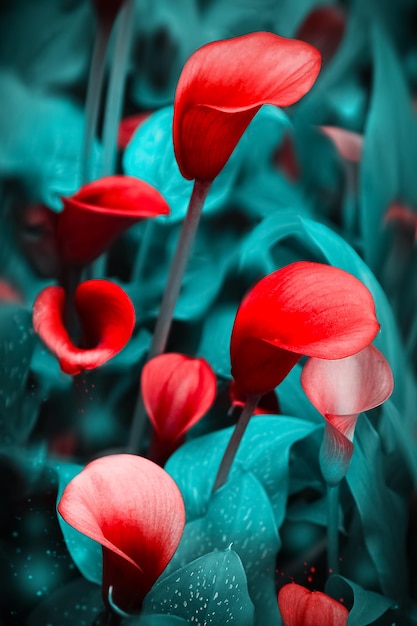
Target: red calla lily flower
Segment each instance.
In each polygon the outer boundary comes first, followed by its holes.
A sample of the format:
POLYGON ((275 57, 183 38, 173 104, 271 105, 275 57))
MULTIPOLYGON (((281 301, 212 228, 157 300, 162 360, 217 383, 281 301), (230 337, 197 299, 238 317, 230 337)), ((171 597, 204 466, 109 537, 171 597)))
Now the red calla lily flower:
POLYGON ((314 83, 319 72, 321 63, 320 53, 307 43, 282 37, 268 32, 257 32, 231 39, 212 42, 197 50, 186 63, 179 79, 174 102, 173 139, 176 158, 182 175, 191 180, 212 181, 221 171, 249 123, 263 104, 271 104, 282 107, 295 103, 308 92, 314 83))
POLYGON ((285 377, 302 355, 311 356, 327 359, 338 359, 356 353, 371 343, 379 329, 371 293, 360 281, 350 274, 333 266, 310 262, 295 262, 261 279, 244 299, 237 312, 231 338, 231 352, 232 374, 242 391, 251 396, 262 395, 274 389, 285 377))
POLYGON ((144 598, 171 559, 179 543, 185 524, 185 510, 181 493, 172 478, 159 466, 148 460, 134 455, 120 454, 100 458, 87 465, 66 487, 58 505, 58 511, 65 521, 77 530, 103 546, 103 575, 102 588, 104 602, 108 605, 109 595, 116 606, 126 612, 135 612, 140 610, 144 598))
POLYGON ((346 14, 342 9, 336 6, 321 6, 313 9, 307 16, 298 29, 295 38, 308 42, 319 50, 322 56, 324 65, 334 56, 343 38, 346 27, 346 14))
POLYGON ((151 455, 156 459, 167 458, 176 448, 187 431, 200 420, 213 404, 216 394, 216 377, 211 367, 204 359, 188 357, 184 355, 175 353, 168 353, 153 358, 143 368, 141 381, 143 401, 148 414, 155 430, 155 439, 152 446, 151 455))
POLYGON ((33 313, 33 324, 34 328, 46 345, 57 358, 61 368, 67 374, 76 375, 85 370, 93 369, 101 365, 117 354, 125 346, 132 334, 135 322, 135 314, 133 304, 125 292, 117 285, 106 280, 89 280, 78 285, 75 294, 75 306, 80 322, 83 347, 77 347, 71 340, 64 323, 65 291, 62 287, 54 286, 48 287, 39 294, 34 304, 33 313))
POLYGON ((324 134, 330 138, 340 156, 346 160, 355 163, 359 163, 362 155, 363 141, 363 137, 361 134, 351 131, 346 130, 342 128, 330 126, 321 126, 320 129, 324 134))
POLYGON ((312 592, 304 587, 294 583, 290 583, 281 588, 278 594, 278 602, 281 615, 283 622, 283 626, 346 626, 349 613, 345 606, 324 593, 315 591, 312 592))
POLYGON ((136 178, 127 176, 109 176, 84 185, 80 190, 71 197, 63 198, 64 207, 57 220, 57 240, 61 256, 65 265, 72 265, 81 266, 89 263, 99 256, 112 242, 122 232, 141 219, 169 214, 169 206, 161 194, 153 187, 147 183, 136 178))
POLYGON ((326 430, 320 458, 324 479, 330 484, 338 484, 347 471, 353 451, 352 441, 357 420, 360 413, 375 408, 387 400, 392 393, 394 384, 391 369, 383 354, 373 346, 369 345, 357 354, 338 360, 324 360, 316 358, 309 359, 303 369, 301 376, 301 384, 310 401, 326 420, 326 430))
POLYGON ((120 123, 119 126, 117 142, 118 149, 121 150, 125 149, 129 143, 133 135, 137 129, 151 114, 151 112, 144 112, 124 118, 120 123))
MULTIPOLYGON (((277 415, 281 413, 279 401, 275 391, 271 391, 261 397, 252 415, 259 415, 268 414, 277 415)), ((232 380, 229 389, 232 407, 244 407, 247 399, 245 394, 239 388, 236 381, 232 380)))

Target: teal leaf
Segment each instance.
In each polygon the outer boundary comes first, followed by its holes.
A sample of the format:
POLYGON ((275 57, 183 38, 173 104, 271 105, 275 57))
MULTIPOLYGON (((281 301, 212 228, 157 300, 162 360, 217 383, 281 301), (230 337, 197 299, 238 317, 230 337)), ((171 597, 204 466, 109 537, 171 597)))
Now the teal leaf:
POLYGON ((408 505, 400 496, 387 486, 385 475, 385 459, 380 437, 367 418, 361 417, 358 421, 355 433, 354 450, 346 480, 358 510, 366 548, 376 570, 381 591, 386 595, 395 599, 401 599, 407 591, 406 574, 407 570, 405 538, 407 529, 408 505))
MULTIPOLYGON (((390 243, 390 230, 384 222, 385 214, 391 202, 397 200, 406 204, 415 209, 417 205, 417 178, 415 174, 415 164, 417 160, 417 121, 412 112, 412 103, 403 71, 386 33, 374 26, 372 36, 375 69, 372 97, 365 129, 365 138, 361 166, 360 215, 365 260, 375 272, 379 272, 384 263, 390 243)), ((397 281, 398 276, 393 272, 397 281)))
POLYGON ((144 613, 166 613, 183 618, 186 622, 202 626, 206 624, 238 624, 242 626, 253 626, 254 608, 248 593, 246 578, 241 560, 234 550, 227 549, 206 554, 159 580, 145 598, 143 609, 144 613))
POLYGON ((136 618, 131 619, 122 623, 123 625, 126 624, 126 626, 186 626, 190 623, 188 621, 182 618, 175 615, 159 614, 145 614, 140 616, 136 618))
POLYGON ((30 364, 36 341, 32 326, 32 319, 31 312, 22 307, 12 304, 0 306, 0 441, 1 445, 20 444, 25 442, 35 424, 38 414, 38 404, 37 399, 31 389, 25 390, 28 378, 30 364))
MULTIPOLYGON (((81 533, 68 524, 58 513, 58 519, 67 547, 74 562, 84 577, 89 581, 97 584, 101 586, 102 578, 102 549, 99 544, 81 533)), ((67 463, 49 462, 49 467, 56 472, 58 479, 58 486, 57 503, 58 503, 66 486, 83 468, 83 466, 67 463)))
POLYGON ((231 333, 237 309, 236 304, 231 304, 225 303, 214 307, 206 316, 199 347, 197 353, 199 357, 204 358, 208 361, 217 375, 226 378, 231 378, 230 350, 229 347, 231 333))
POLYGON ((374 622, 391 608, 395 608, 395 602, 386 597, 375 592, 366 590, 356 583, 348 579, 338 575, 333 575, 328 578, 325 588, 326 593, 337 600, 342 597, 346 606, 353 605, 349 613, 348 622, 348 626, 366 626, 374 622))

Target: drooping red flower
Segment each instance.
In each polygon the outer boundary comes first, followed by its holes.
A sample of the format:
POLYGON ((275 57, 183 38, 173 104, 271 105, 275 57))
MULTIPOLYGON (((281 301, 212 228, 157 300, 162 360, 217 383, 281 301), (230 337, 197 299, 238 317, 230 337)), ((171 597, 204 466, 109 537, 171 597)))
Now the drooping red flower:
POLYGON ((109 176, 84 185, 79 191, 72 196, 62 199, 64 207, 57 220, 57 242, 62 260, 65 265, 71 265, 82 266, 89 263, 99 256, 112 242, 121 233, 139 220, 169 214, 169 206, 161 194, 153 187, 147 183, 134 177, 124 176, 109 176))
POLYGON ((33 313, 33 322, 34 328, 51 352, 55 354, 63 371, 71 375, 76 375, 85 370, 93 369, 103 364, 118 353, 126 345, 132 334, 135 322, 135 314, 133 305, 130 299, 121 287, 107 280, 89 280, 78 285, 75 294, 75 305, 81 328, 81 346, 74 345, 65 326, 64 314, 65 310, 65 291, 62 287, 54 286, 48 287, 39 294, 34 304, 33 313))
POLYGON ((100 458, 88 464, 66 487, 58 505, 58 511, 66 522, 85 535, 103 546, 103 579, 102 583, 103 599, 107 605, 110 591, 113 603, 124 612, 136 612, 140 610, 144 598, 171 559, 179 543, 185 524, 185 511, 182 496, 175 482, 162 468, 150 461, 135 455, 119 454, 100 458))
POLYGON ((295 583, 291 583, 282 587, 278 594, 278 602, 280 611, 284 626, 346 626, 349 613, 346 607, 326 594, 316 591, 312 592, 304 587, 295 583))
MULTIPOLYGON (((280 407, 278 398, 274 390, 261 397, 252 415, 270 414, 275 415, 281 414, 280 407)), ((247 395, 240 390, 235 380, 232 379, 229 390, 232 407, 244 407, 247 399, 247 395)))
POLYGON ((320 129, 324 134, 330 138, 340 156, 347 161, 350 161, 354 163, 359 163, 362 155, 363 141, 363 137, 361 134, 341 128, 332 126, 321 126, 320 129))
POLYGON ((191 358, 181 354, 173 353, 166 353, 151 359, 143 368, 141 381, 143 401, 155 431, 156 439, 153 443, 152 453, 155 459, 167 456, 175 450, 176 445, 190 428, 201 419, 213 404, 216 394, 216 378, 211 366, 202 358, 191 358))
POLYGON ((327 5, 316 7, 310 12, 297 30, 296 34, 296 38, 309 43, 318 49, 323 57, 323 66, 334 56, 343 38, 346 27, 346 14, 340 7, 327 5))
POLYGON ((133 135, 137 129, 151 114, 150 112, 144 112, 127 117, 122 120, 119 125, 117 144, 119 150, 124 150, 129 143, 133 135))
POLYGON ((301 384, 310 401, 327 421, 324 440, 320 455, 320 463, 325 480, 330 484, 338 484, 347 472, 353 451, 353 436, 359 414, 378 406, 387 400, 392 392, 394 383, 391 368, 382 353, 370 344, 358 353, 340 360, 324 360, 311 357, 304 367, 301 376, 301 384))
POLYGON ((306 94, 313 85, 320 70, 321 60, 320 53, 307 43, 282 37, 268 32, 257 32, 226 40, 212 42, 197 50, 186 63, 179 79, 174 102, 173 139, 176 158, 182 175, 191 180, 212 181, 223 168, 247 126, 263 104, 271 104, 282 107, 293 104, 306 94))
POLYGON ((370 344, 377 334, 379 326, 371 293, 358 279, 341 269, 323 264, 303 261, 291 264, 261 279, 251 290, 240 305, 235 319, 230 345, 232 374, 241 389, 249 395, 262 395, 274 389, 285 377, 302 355, 328 359, 338 359, 354 354, 370 344))

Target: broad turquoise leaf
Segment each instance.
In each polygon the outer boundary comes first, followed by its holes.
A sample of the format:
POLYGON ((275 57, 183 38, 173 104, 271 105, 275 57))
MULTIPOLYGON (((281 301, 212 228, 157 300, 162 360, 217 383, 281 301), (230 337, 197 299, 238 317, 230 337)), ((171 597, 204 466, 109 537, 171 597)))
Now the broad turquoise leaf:
POLYGON ((210 499, 207 510, 203 516, 195 519, 188 519, 181 542, 167 570, 175 576, 177 568, 182 566, 199 556, 213 550, 222 550, 229 545, 233 545, 233 549, 239 556, 245 569, 250 597, 255 606, 255 622, 258 626, 277 622, 278 614, 275 587, 275 567, 276 557, 281 545, 277 532, 273 512, 265 490, 253 475, 238 470, 223 488, 219 489, 210 499))
POLYGON ((368 420, 362 416, 358 421, 355 433, 354 452, 346 479, 359 514, 365 544, 377 573, 381 591, 386 595, 397 600, 403 598, 407 590, 406 574, 407 570, 405 541, 408 516, 408 503, 390 488, 386 483, 384 453, 380 437, 368 420))
POLYGON ((0 445, 21 444, 25 443, 36 421, 39 407, 40 400, 32 390, 26 388, 30 364, 36 341, 32 326, 32 319, 31 312, 18 305, 9 304, 0 306, 0 445))
MULTIPOLYGON (((101 586, 102 578, 102 549, 100 545, 84 535, 65 522, 61 516, 57 514, 67 547, 76 565, 84 577, 89 581, 97 584, 101 586)), ((57 501, 58 503, 66 486, 83 468, 83 466, 67 463, 49 462, 48 466, 57 473, 58 479, 58 488, 57 501)))
POLYGON ((234 550, 226 549, 206 554, 159 580, 145 598, 143 609, 145 619, 147 613, 165 613, 183 618, 186 623, 192 623, 197 625, 212 624, 237 624, 241 626, 252 626, 254 617, 254 607, 249 596, 245 572, 238 554, 234 550))
POLYGON ((346 606, 353 605, 349 613, 348 622, 348 626, 366 626, 372 623, 382 616, 389 608, 395 608, 396 603, 388 598, 375 592, 366 590, 356 583, 348 579, 338 575, 333 575, 328 578, 325 588, 326 593, 335 599, 344 598, 344 602, 346 606))
POLYGON ((225 303, 215 306, 206 314, 197 356, 204 358, 209 362, 217 375, 226 378, 231 378, 230 349, 230 338, 237 308, 236 304, 225 303))
MULTIPOLYGON (((392 243, 392 226, 388 227, 384 222, 385 215, 391 203, 396 200, 409 205, 410 210, 415 210, 417 203, 417 178, 415 174, 415 164, 417 160, 417 121, 412 112, 412 103, 403 71, 391 44, 387 33, 374 26, 372 39, 375 64, 372 98, 365 129, 365 138, 361 168, 360 213, 361 227, 363 235, 363 249, 365 260, 377 275, 382 275, 381 270, 385 263, 389 247, 392 243)), ((384 268, 391 270, 396 279, 395 268, 384 268)))
POLYGON ((136 618, 128 620, 122 622, 123 626, 186 626, 190 623, 188 621, 182 618, 175 615, 171 615, 163 614, 159 615, 151 613, 153 614, 142 615, 136 618))

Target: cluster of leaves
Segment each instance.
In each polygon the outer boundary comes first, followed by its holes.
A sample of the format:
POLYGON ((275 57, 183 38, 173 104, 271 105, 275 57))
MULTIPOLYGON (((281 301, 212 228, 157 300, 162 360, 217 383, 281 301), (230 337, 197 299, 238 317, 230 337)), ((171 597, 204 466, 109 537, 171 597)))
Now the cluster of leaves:
MULTIPOLYGON (((167 569, 145 598, 142 615, 124 621, 141 626, 187 624, 198 614, 199 623, 280 624, 276 592, 290 580, 345 601, 351 625, 416 623, 417 582, 414 484, 417 477, 416 406, 417 343, 415 246, 417 194, 416 159, 417 125, 412 106, 412 90, 417 87, 416 44, 411 28, 416 11, 411 1, 328 4, 341 15, 340 41, 321 40, 326 63, 313 89, 299 104, 284 111, 266 105, 257 113, 209 193, 175 313, 167 350, 206 359, 217 377, 217 400, 165 466, 184 498, 187 521, 182 539, 167 569), (391 400, 358 422, 351 465, 341 488, 339 519, 341 575, 327 576, 325 560, 326 490, 318 462, 324 422, 305 396, 300 383, 301 362, 278 387, 280 416, 256 416, 248 427, 226 485, 212 496, 213 482, 237 415, 229 412, 230 336, 238 305, 249 288, 264 275, 300 259, 327 263, 355 275, 372 292, 381 328, 375 343, 391 366, 396 384, 391 400), (355 151, 341 133, 324 133, 322 126, 354 132, 355 151)), ((206 42, 262 29, 294 38, 318 1, 196 1, 137 3, 125 113, 150 112, 119 153, 119 172, 146 181, 155 187, 170 205, 170 214, 131 226, 109 249, 101 271, 130 296, 137 316, 133 336, 123 351, 98 369, 71 380, 33 333, 31 308, 39 292, 50 283, 33 263, 45 238, 45 226, 35 209, 39 203, 59 212, 62 197, 76 193, 81 182, 80 159, 84 119, 83 104, 95 23, 93 8, 81 0, 69 3, 43 0, 33 4, 20 0, 0 8, 0 77, 4 102, 0 118, 1 225, 0 230, 0 362, 1 564, 0 615, 5 624, 34 626, 101 623, 101 548, 56 517, 55 506, 68 482, 93 458, 122 449, 126 444, 142 370, 171 261, 193 184, 179 172, 172 144, 172 103, 180 70, 191 53, 206 42)), ((99 165, 101 148, 98 141, 93 150, 93 170, 99 165)), ((305 37, 318 37, 314 24, 305 37)), ((147 452, 150 435, 147 431, 142 447, 147 452)))

